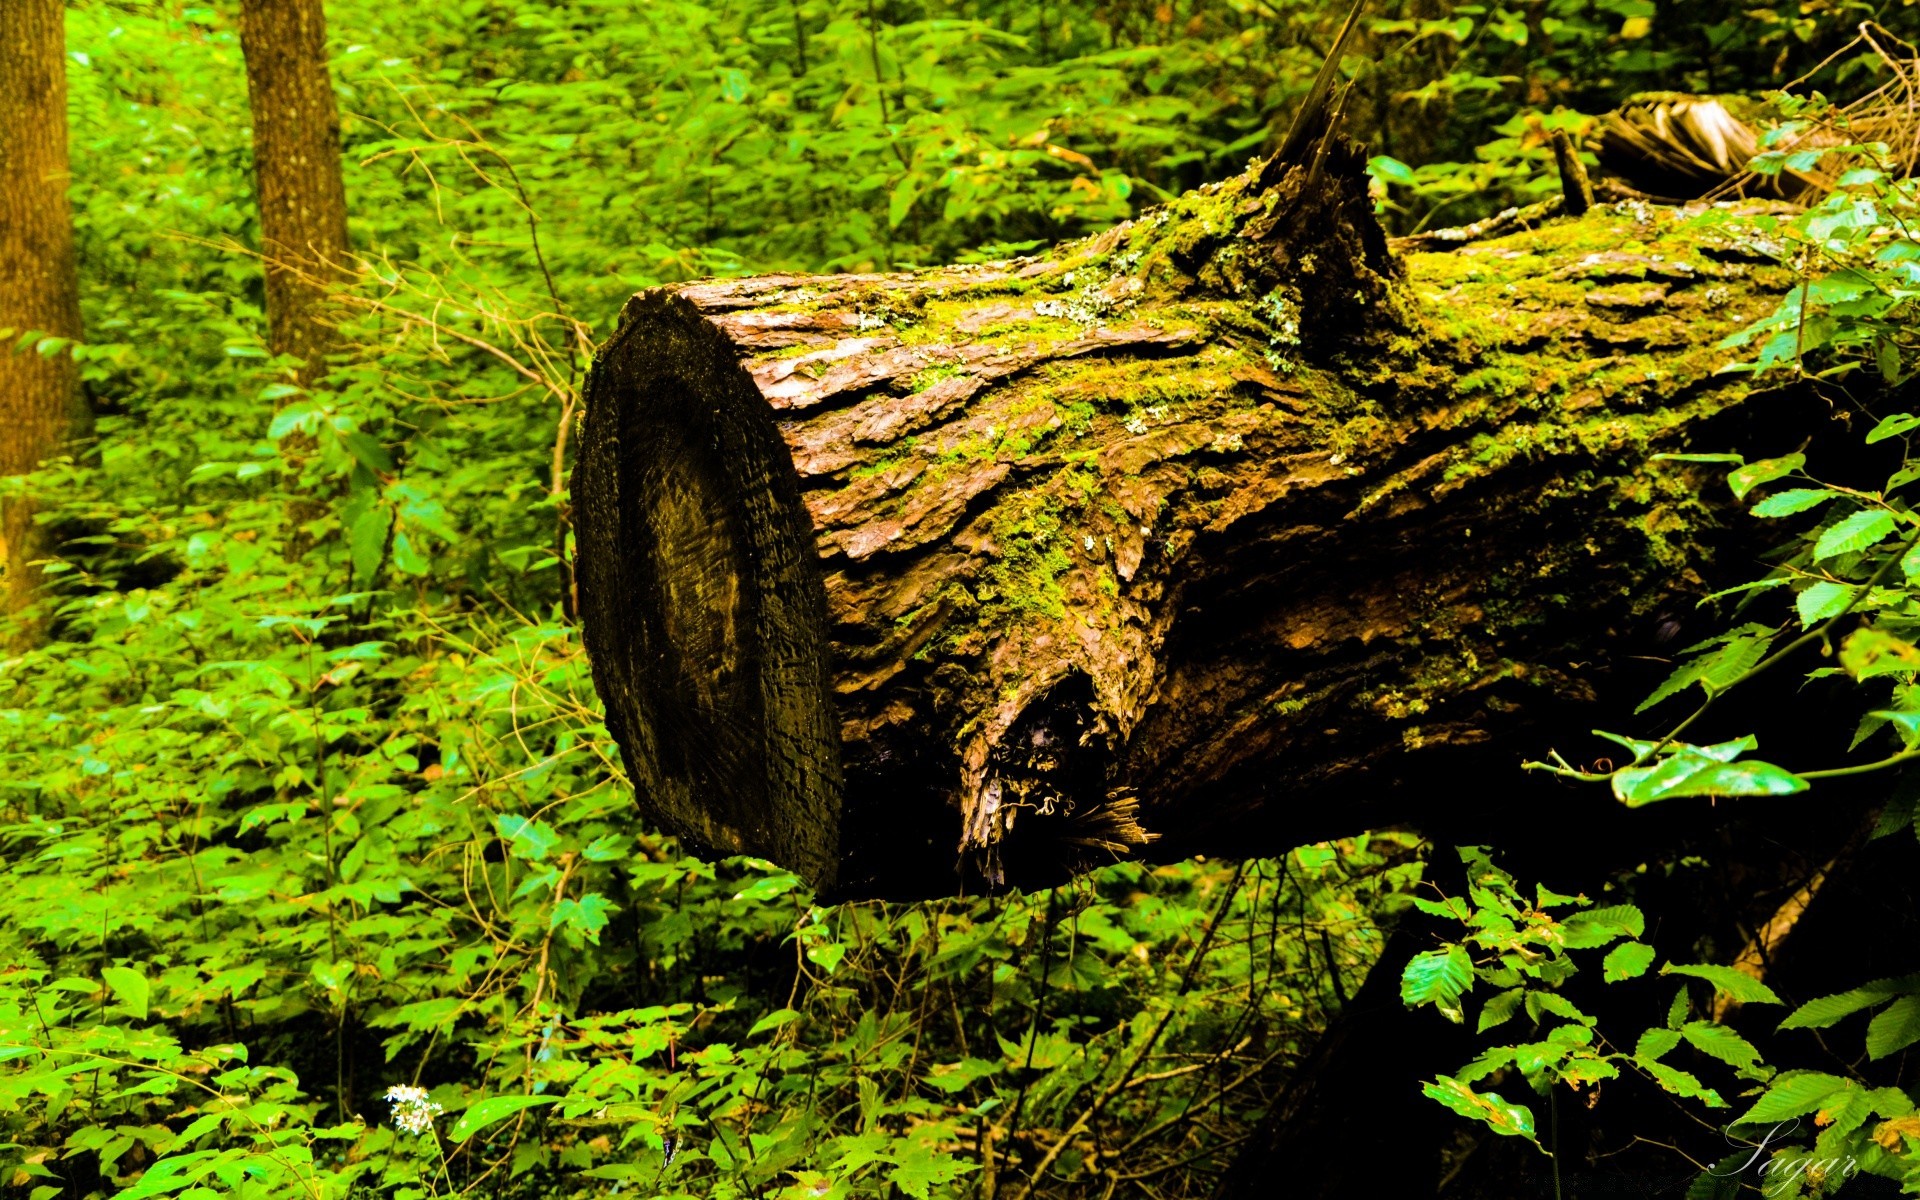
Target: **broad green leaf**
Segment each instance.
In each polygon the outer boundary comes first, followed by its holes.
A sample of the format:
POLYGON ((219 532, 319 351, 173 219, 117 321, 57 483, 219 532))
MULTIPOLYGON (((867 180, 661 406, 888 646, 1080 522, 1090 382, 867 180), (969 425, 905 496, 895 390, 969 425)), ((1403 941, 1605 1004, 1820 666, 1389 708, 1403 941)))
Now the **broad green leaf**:
POLYGON ((1701 964, 1678 965, 1669 963, 1661 968, 1661 975, 1680 975, 1702 979, 1712 983, 1716 989, 1743 1004, 1765 1003, 1770 1004, 1782 1003, 1774 992, 1761 981, 1730 967, 1701 964))
POLYGON ((1410 1007, 1432 1002, 1445 1015, 1457 1022, 1463 1019, 1459 1009, 1459 999, 1470 989, 1473 979, 1472 962, 1464 948, 1456 944, 1438 950, 1423 952, 1414 956, 1403 971, 1401 989, 1403 1003, 1410 1007))
POLYGON ((1843 642, 1839 658, 1841 667, 1859 681, 1881 676, 1920 671, 1920 647, 1875 628, 1866 628, 1853 631, 1843 642))
POLYGON ((1759 1051, 1735 1031, 1723 1025, 1704 1021, 1694 1021, 1683 1026, 1680 1032, 1686 1041, 1700 1051, 1740 1069, 1752 1068, 1760 1059, 1759 1051))
POLYGON ((1879 422, 1865 437, 1866 444, 1873 444, 1889 438, 1901 436, 1920 427, 1920 418, 1907 413, 1901 413, 1888 416, 1879 422))
POLYGON ((604 896, 590 891, 577 899, 567 898, 555 904, 549 922, 549 930, 566 929, 581 935, 589 942, 598 944, 600 932, 606 927, 610 914, 618 911, 618 906, 604 896))
POLYGON ((781 1027, 800 1018, 802 1014, 795 1010, 787 1008, 780 1008, 762 1017, 747 1031, 749 1038, 781 1027))
POLYGON ((1855 1085, 1844 1078, 1812 1071, 1789 1071, 1777 1077, 1758 1101, 1732 1124, 1771 1124, 1817 1111, 1833 1096, 1855 1085))
POLYGON ((102 978, 120 1003, 138 1019, 144 1020, 148 1018, 151 989, 148 980, 141 972, 127 967, 115 966, 101 969, 102 978))
POLYGON ((1728 475, 1728 481, 1736 500, 1743 500, 1752 489, 1763 484, 1786 476, 1802 468, 1806 460, 1804 454, 1796 453, 1777 458, 1764 460, 1739 467, 1728 475))
POLYGON ((1496 1093, 1476 1093, 1467 1086, 1448 1076, 1439 1076, 1435 1081, 1423 1084, 1423 1093, 1462 1116, 1481 1121, 1495 1132, 1507 1136, 1519 1136, 1534 1140, 1536 1136, 1532 1113, 1524 1105, 1510 1103, 1496 1093))
POLYGON ((1774 494, 1752 506, 1751 514, 1757 517, 1775 518, 1793 515, 1809 510, 1828 500, 1838 497, 1841 493, 1824 489, 1789 489, 1774 494))
POLYGON ((353 522, 349 531, 349 551, 356 583, 364 586, 372 581, 386 552, 387 540, 392 521, 392 512, 386 506, 375 504, 362 511, 353 522))
POLYGON ((1482 1033, 1508 1021, 1519 1011, 1526 996, 1525 988, 1515 988, 1497 994, 1487 1001, 1482 1008, 1475 1031, 1482 1033))
POLYGON ((510 850, 515 856, 536 862, 544 860, 559 844, 559 835, 550 825, 538 819, 509 814, 500 814, 495 817, 495 828, 501 838, 507 842, 510 850))
POLYGON ((1640 910, 1633 905, 1617 905, 1573 913, 1562 921, 1562 943, 1570 949, 1598 948, 1620 937, 1638 938, 1644 934, 1645 920, 1640 910))
POLYGON ((1814 999, 1801 1006, 1781 1022, 1780 1029, 1813 1028, 1828 1028, 1853 1013, 1880 1003, 1894 996, 1920 992, 1920 974, 1876 980, 1845 992, 1814 999))
POLYGON ((1920 995, 1910 995, 1900 997, 1873 1018, 1867 1030, 1865 1044, 1870 1057, 1877 1060, 1902 1050, 1920 1040, 1920 995))
POLYGON ((1679 797, 1708 795, 1729 796, 1786 795, 1807 790, 1808 783, 1782 768, 1760 761, 1729 762, 1718 756, 1729 746, 1751 749, 1754 739, 1748 738, 1714 747, 1682 747, 1653 765, 1623 769, 1615 774, 1611 783, 1616 797, 1630 808, 1679 797))
POLYGON ((1821 579, 1799 591, 1795 598, 1795 606, 1803 628, 1807 628, 1846 612, 1860 590, 1856 587, 1821 579))
POLYGON ((1816 562, 1869 548, 1890 535, 1896 527, 1896 519, 1889 511, 1876 508, 1862 510, 1849 515, 1822 532, 1815 545, 1813 557, 1816 562))
POLYGON ((405 528, 398 528, 394 530, 392 541, 392 557, 394 566, 404 573, 417 576, 426 574, 430 568, 430 563, 416 546, 414 541, 405 528))
POLYGON ((476 1102, 461 1113, 448 1135, 455 1143, 464 1142, 483 1129, 531 1108, 556 1103, 559 1097, 526 1095, 489 1097, 476 1102))
POLYGON ((1617 982, 1643 975, 1650 966, 1655 956, 1654 948, 1639 942, 1635 941, 1620 944, 1609 952, 1603 962, 1603 977, 1608 982, 1617 982))
POLYGON ((1636 1059, 1649 1062, 1658 1060, 1678 1046, 1682 1040, 1680 1031, 1655 1027, 1645 1030, 1640 1036, 1636 1045, 1635 1054, 1636 1059))

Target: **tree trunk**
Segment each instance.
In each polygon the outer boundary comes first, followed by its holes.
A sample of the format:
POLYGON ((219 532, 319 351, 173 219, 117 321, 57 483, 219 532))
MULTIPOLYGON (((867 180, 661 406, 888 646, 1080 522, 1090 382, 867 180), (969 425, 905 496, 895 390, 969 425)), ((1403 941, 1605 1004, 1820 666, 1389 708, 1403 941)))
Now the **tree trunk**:
POLYGON ((301 382, 309 382, 324 371, 324 358, 335 334, 323 317, 328 281, 344 272, 347 260, 346 206, 340 158, 340 120, 327 64, 323 0, 242 0, 241 31, 253 125, 255 175, 266 276, 266 301, 272 351, 302 359, 301 382))
POLYGON ((1374 220, 1358 151, 1326 136, 1314 147, 1038 258, 893 275, 753 278, 657 288, 634 297, 594 368, 575 491, 581 619, 609 722, 647 815, 710 852, 765 856, 800 872, 830 896, 917 896, 1054 880, 1121 855, 1264 854, 1416 816, 1447 756, 1591 697, 1590 676, 1692 583, 1715 535, 1694 474, 1650 458, 1696 444, 1722 450, 1760 403, 1715 342, 1772 307, 1789 275, 1727 223, 1690 222, 1681 211, 1619 204, 1500 240, 1396 257, 1374 220))
MULTIPOLYGON (((69 186, 63 0, 8 0, 0 6, 0 477, 28 473, 87 423, 73 359, 61 343, 37 349, 44 338, 79 339, 81 326, 69 186)), ((32 601, 41 574, 34 564, 44 553, 44 539, 28 504, 15 500, 0 505, 0 540, 4 541, 6 605, 16 613, 32 601)))

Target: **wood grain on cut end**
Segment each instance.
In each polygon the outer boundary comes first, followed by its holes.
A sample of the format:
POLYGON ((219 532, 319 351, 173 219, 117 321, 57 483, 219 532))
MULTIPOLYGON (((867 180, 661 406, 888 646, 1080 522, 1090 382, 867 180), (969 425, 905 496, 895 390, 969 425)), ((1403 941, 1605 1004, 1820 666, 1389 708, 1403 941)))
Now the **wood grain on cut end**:
POLYGON ((825 684, 824 596, 791 458, 776 434, 765 402, 723 336, 683 299, 649 293, 628 306, 619 330, 595 364, 575 490, 581 615, 599 689, 634 785, 650 815, 707 852, 771 857, 828 886, 838 872, 841 783, 838 744, 825 684))

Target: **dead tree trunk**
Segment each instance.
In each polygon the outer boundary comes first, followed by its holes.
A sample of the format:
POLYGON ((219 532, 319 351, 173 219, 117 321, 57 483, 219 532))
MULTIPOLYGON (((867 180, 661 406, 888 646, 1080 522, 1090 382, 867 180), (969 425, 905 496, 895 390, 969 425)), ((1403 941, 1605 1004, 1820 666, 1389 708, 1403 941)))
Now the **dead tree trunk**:
POLYGON ((907 896, 1049 881, 1121 855, 1266 852, 1408 818, 1407 788, 1436 752, 1486 741, 1555 701, 1580 699, 1611 640, 1685 588, 1714 525, 1690 478, 1652 455, 1713 442, 1752 400, 1717 340, 1768 309, 1791 280, 1736 229, 1645 206, 1613 206, 1500 240, 1396 257, 1373 217, 1358 152, 1333 136, 1103 234, 1028 260, 894 275, 754 278, 658 288, 634 297, 594 370, 577 479, 580 610, 600 692, 645 812, 702 849, 770 857, 835 895, 907 896))
MULTIPOLYGON (((73 358, 65 346, 45 339, 78 339, 82 332, 69 184, 66 98, 64 4, 59 0, 12 0, 0 5, 0 476, 29 473, 88 423, 73 358)), ((6 605, 15 611, 32 602, 41 576, 35 562, 44 555, 44 535, 26 501, 14 500, 0 506, 0 556, 4 557, 6 605)))

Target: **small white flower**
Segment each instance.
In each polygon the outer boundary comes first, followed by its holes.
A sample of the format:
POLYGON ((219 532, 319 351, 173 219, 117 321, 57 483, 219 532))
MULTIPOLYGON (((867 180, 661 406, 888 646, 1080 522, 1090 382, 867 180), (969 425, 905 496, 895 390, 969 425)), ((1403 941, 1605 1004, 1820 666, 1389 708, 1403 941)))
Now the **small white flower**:
POLYGON ((1136 416, 1125 422, 1124 427, 1127 432, 1137 436, 1147 432, 1148 427, 1145 421, 1136 416))
POLYGON ((425 1089, 408 1085, 393 1085, 383 1096, 393 1106, 392 1118, 395 1125, 404 1132, 417 1135, 428 1133, 432 1128, 435 1116, 444 1110, 441 1104, 432 1100, 425 1089))

